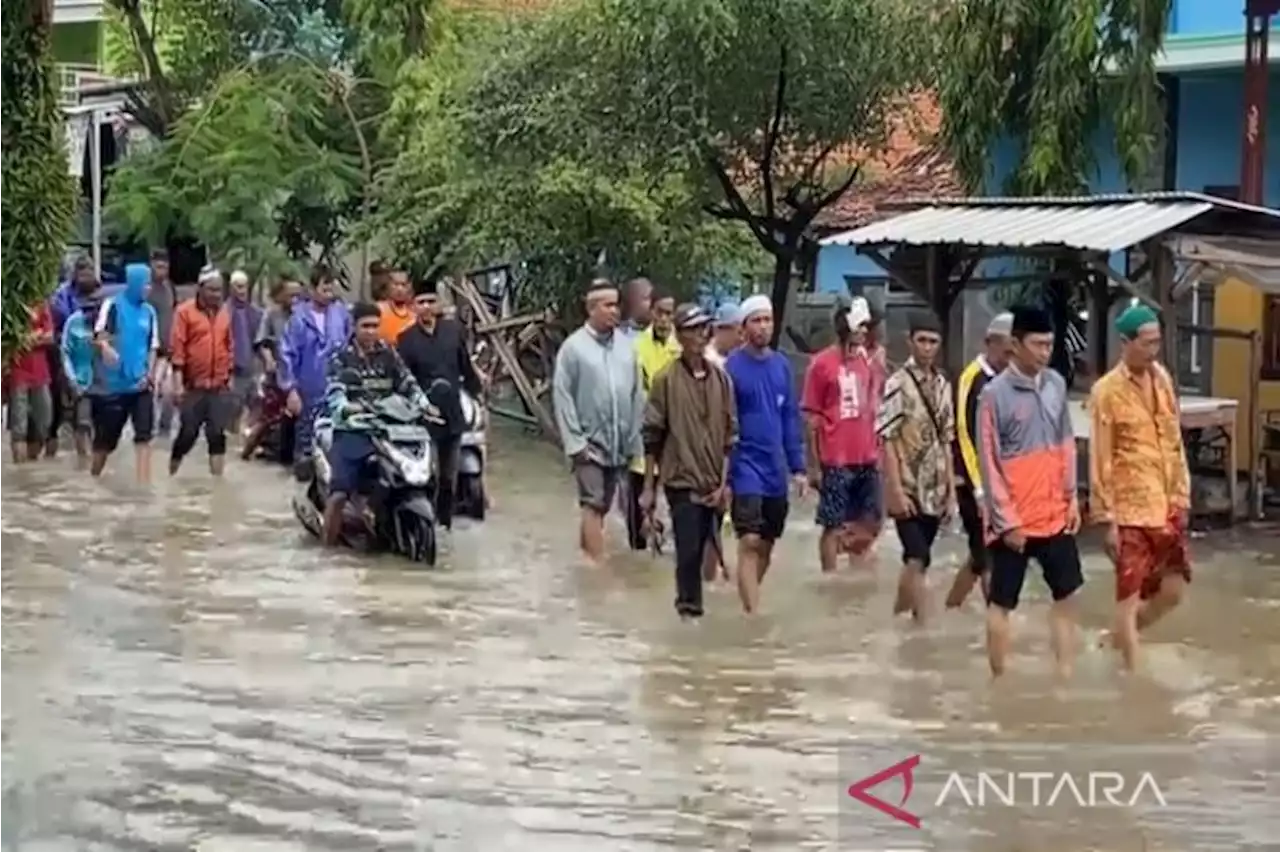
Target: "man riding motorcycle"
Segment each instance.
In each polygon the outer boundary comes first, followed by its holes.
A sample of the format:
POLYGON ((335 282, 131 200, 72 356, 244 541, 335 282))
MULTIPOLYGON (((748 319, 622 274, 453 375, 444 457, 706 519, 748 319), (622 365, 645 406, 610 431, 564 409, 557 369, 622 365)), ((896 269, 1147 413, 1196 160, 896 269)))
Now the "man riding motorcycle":
POLYGON ((329 459, 331 469, 330 490, 324 513, 324 539, 326 545, 337 546, 341 540, 343 513, 348 499, 357 494, 370 473, 370 461, 375 453, 368 412, 374 402, 392 395, 403 396, 425 415, 433 411, 428 399, 394 349, 383 343, 379 336, 380 310, 375 304, 359 303, 353 309, 354 334, 348 344, 336 352, 328 362, 326 399, 333 425, 333 433, 329 459))

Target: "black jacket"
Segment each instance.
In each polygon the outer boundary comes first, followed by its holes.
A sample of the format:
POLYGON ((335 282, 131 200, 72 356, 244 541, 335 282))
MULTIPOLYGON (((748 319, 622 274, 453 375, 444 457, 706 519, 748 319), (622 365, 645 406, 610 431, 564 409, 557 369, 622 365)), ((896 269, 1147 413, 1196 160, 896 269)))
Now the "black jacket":
POLYGON ((440 409, 445 425, 440 431, 445 436, 456 436, 465 431, 458 390, 463 387, 474 397, 478 398, 482 390, 481 381, 465 345, 462 325, 455 320, 442 317, 438 319, 432 332, 427 332, 419 322, 402 332, 397 342, 397 348, 403 361, 434 405, 440 409), (448 389, 431 387, 439 379, 448 384, 448 389))

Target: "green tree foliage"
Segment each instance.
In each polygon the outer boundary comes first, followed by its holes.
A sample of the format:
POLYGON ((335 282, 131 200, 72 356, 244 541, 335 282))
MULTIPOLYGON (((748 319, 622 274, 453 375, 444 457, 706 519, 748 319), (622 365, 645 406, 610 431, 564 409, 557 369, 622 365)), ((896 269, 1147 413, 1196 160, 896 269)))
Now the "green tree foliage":
POLYGON ((468 110, 485 106, 473 93, 484 82, 494 58, 522 48, 530 34, 528 27, 474 17, 456 21, 447 38, 437 42, 431 57, 405 72, 383 132, 402 141, 400 153, 379 178, 375 195, 376 212, 364 228, 386 240, 394 256, 425 277, 495 262, 517 262, 525 270, 519 295, 523 308, 570 305, 584 280, 599 272, 621 277, 644 273, 689 295, 706 276, 741 274, 758 258, 744 232, 705 217, 696 190, 679 169, 658 177, 634 163, 606 168, 591 159, 558 154, 532 162, 497 159, 466 139, 467 128, 478 123, 468 110))
POLYGON ((318 244, 325 259, 332 261, 346 227, 344 217, 354 215, 351 199, 359 197, 365 179, 359 147, 341 128, 349 128, 352 120, 347 108, 351 84, 346 78, 299 60, 260 74, 248 68, 227 74, 201 107, 188 111, 175 125, 169 138, 155 149, 129 157, 116 172, 106 214, 112 224, 153 244, 161 243, 173 227, 188 226, 220 261, 258 271, 279 271, 318 244))
POLYGON ((774 258, 773 299, 779 319, 811 224, 818 214, 856 182, 859 163, 883 149, 894 117, 901 117, 922 80, 925 39, 917 37, 918 4, 880 0, 584 0, 551 14, 520 46, 500 54, 474 90, 464 114, 464 138, 476 149, 515 167, 536 171, 562 158, 591 162, 622 176, 634 169, 652 175, 682 174, 705 214, 742 229, 774 258))
POLYGON ((1085 192, 1096 170, 1095 141, 1103 127, 1110 128, 1124 173, 1132 185, 1142 178, 1160 134, 1159 87, 1154 62, 1162 44, 1172 0, 968 0, 943 5, 940 27, 939 95, 943 113, 943 137, 965 179, 977 191, 989 176, 991 147, 1002 137, 1013 141, 1019 157, 1006 190, 1019 195, 1085 192))
POLYGON ((29 332, 29 307, 48 295, 55 284, 64 244, 72 228, 75 206, 75 189, 67 165, 63 117, 58 101, 50 50, 51 4, 42 2, 10 2, 3 6, 3 180, 3 353, 6 362, 19 351, 29 332))

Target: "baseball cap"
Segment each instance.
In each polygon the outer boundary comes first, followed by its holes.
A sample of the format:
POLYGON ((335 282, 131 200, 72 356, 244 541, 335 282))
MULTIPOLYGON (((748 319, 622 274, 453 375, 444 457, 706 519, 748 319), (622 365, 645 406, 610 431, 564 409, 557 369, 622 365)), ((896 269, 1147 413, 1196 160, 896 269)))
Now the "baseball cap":
POLYGON ((712 321, 712 317, 697 304, 687 303, 678 306, 674 316, 674 324, 677 329, 682 330, 695 328, 706 325, 712 321))
POLYGON ((715 316, 714 322, 717 327, 737 326, 741 325, 742 319, 740 306, 735 302, 728 302, 718 306, 715 316))

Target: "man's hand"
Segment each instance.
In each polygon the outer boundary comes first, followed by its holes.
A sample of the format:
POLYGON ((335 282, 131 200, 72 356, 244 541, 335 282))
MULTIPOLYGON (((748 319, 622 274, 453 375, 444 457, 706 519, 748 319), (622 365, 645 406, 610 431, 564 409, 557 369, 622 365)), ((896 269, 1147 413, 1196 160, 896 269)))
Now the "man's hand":
POLYGON ((185 394, 185 390, 182 384, 177 381, 173 381, 169 390, 169 395, 174 405, 181 405, 185 394))
POLYGON ((1104 537, 1104 550, 1113 563, 1118 562, 1119 548, 1119 530, 1116 524, 1112 523, 1107 525, 1107 530, 1104 537))
POLYGON ((1016 552, 1023 553, 1026 546, 1026 537, 1017 529, 1013 529, 1003 534, 1002 539, 1005 545, 1010 549, 1016 552))
POLYGON ((1189 507, 1174 507, 1170 521, 1176 531, 1183 532, 1189 528, 1189 507))
POLYGON ((798 498, 804 498, 808 492, 808 478, 806 473, 802 472, 793 474, 792 479, 792 484, 798 498))
POLYGON ((300 396, 296 389, 289 391, 286 400, 286 409, 291 416, 296 417, 302 412, 302 401, 300 396))
POLYGON ((730 497, 730 489, 726 484, 707 494, 703 501, 705 505, 718 511, 722 511, 727 508, 730 497))
POLYGON ((958 505, 957 496, 953 487, 948 492, 942 511, 941 518, 944 522, 953 519, 958 514, 958 505))
POLYGON ((1080 509, 1078 499, 1073 497, 1070 502, 1068 511, 1066 531, 1068 535, 1074 535, 1078 533, 1082 525, 1080 509))
POLYGON ((886 501, 889 515, 894 518, 906 518, 914 516, 916 512, 914 502, 908 498, 902 490, 898 489, 886 489, 886 501))
POLYGON ((270 351, 264 349, 261 355, 265 372, 270 373, 274 373, 276 370, 276 361, 274 356, 270 351))
POLYGON ((653 512, 656 505, 656 495, 653 486, 646 485, 639 496, 638 501, 638 505, 641 511, 647 515, 653 512))
POLYGON ((105 363, 110 366, 116 366, 119 362, 119 355, 109 343, 101 344, 100 352, 105 363))

